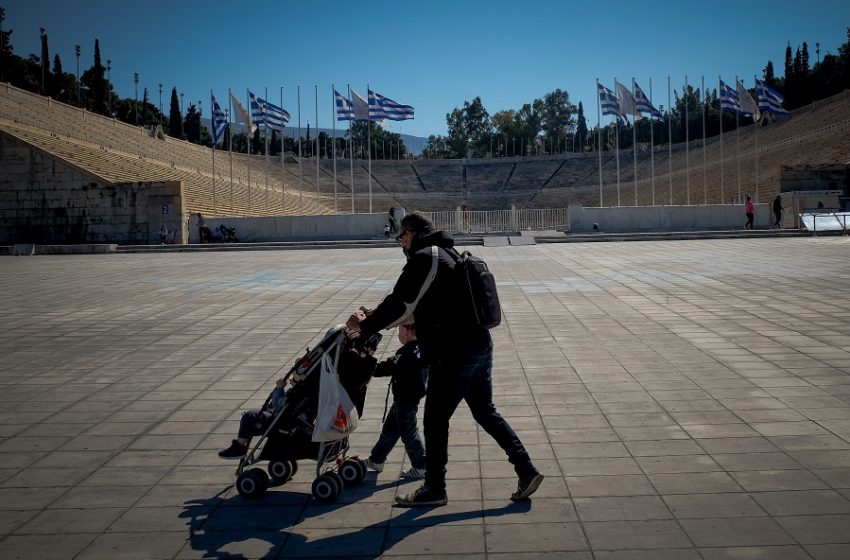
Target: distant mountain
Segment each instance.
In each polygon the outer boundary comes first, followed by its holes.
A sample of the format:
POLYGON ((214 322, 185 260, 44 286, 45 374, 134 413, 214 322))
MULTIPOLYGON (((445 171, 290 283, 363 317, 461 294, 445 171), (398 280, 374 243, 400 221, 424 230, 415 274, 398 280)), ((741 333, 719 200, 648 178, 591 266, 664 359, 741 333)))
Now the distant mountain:
MULTIPOLYGON (((427 142, 427 137, 421 137, 405 134, 401 134, 402 139, 408 151, 416 156, 422 153, 427 142)), ((286 137, 291 138, 297 136, 298 132, 297 127, 288 126, 285 131, 286 137)), ((336 135, 341 138, 345 136, 347 129, 347 124, 344 129, 343 127, 336 129, 336 135)), ((320 128, 319 131, 325 133, 331 137, 335 131, 331 128, 320 128)), ((209 131, 211 128, 211 120, 207 118, 202 118, 202 123, 209 131)), ((243 132, 246 127, 240 124, 235 124, 232 129, 236 132, 243 132)), ((306 137, 306 124, 301 130, 302 137, 306 137)), ((310 133, 313 138, 315 134, 315 128, 311 128, 310 133)))

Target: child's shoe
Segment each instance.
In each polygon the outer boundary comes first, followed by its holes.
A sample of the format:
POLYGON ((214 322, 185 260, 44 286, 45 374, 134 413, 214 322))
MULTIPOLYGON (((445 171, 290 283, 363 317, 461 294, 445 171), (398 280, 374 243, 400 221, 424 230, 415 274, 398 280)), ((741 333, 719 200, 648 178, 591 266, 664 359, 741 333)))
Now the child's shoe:
POLYGON ((425 478, 426 470, 425 468, 420 468, 410 467, 410 468, 401 472, 400 477, 402 479, 416 480, 425 478))
POLYGON ((367 458, 363 460, 363 462, 367 469, 374 471, 379 473, 383 471, 384 467, 384 463, 380 463, 372 461, 371 458, 367 458))
POLYGON ((223 459, 241 459, 247 455, 248 448, 248 444, 242 444, 235 440, 233 440, 230 446, 226 449, 219 452, 218 456, 223 459))

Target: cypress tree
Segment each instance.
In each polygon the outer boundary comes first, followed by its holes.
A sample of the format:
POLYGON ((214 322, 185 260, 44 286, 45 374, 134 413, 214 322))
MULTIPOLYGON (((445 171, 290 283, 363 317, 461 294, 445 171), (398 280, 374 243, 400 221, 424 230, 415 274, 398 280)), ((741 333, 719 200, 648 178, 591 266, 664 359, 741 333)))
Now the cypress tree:
POLYGON ((588 131, 587 126, 586 119, 584 115, 583 105, 581 100, 578 105, 577 120, 576 132, 577 140, 577 146, 580 151, 583 151, 588 131))
POLYGON ((183 137, 182 130, 182 118, 180 110, 178 95, 175 87, 172 88, 170 103, 170 110, 168 124, 168 132, 169 136, 180 139, 183 137))
POLYGON ((51 88, 51 75, 49 66, 50 62, 48 43, 48 38, 44 28, 40 28, 41 50, 41 70, 42 74, 41 93, 43 95, 48 95, 51 88))
POLYGON ((791 46, 789 41, 786 48, 785 59, 785 96, 789 105, 790 105, 793 99, 794 87, 794 69, 791 46))
POLYGON ((769 61, 764 69, 764 80, 765 84, 772 88, 776 88, 776 80, 775 76, 774 67, 772 61, 769 61))
POLYGON ((52 74, 53 74, 50 86, 49 95, 53 98, 61 101, 65 101, 64 90, 64 86, 65 80, 60 57, 57 53, 54 58, 53 70, 52 74))
POLYGON ((108 113, 107 98, 107 85, 105 77, 105 68, 102 64, 98 39, 96 39, 94 49, 94 64, 92 68, 91 83, 91 88, 92 110, 99 114, 105 115, 108 113))

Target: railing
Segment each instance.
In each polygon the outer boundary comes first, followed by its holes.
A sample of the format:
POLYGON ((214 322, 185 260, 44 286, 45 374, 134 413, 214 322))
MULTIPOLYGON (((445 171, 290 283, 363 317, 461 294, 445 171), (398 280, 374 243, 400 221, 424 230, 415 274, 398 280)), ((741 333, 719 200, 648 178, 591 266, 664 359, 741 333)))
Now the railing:
POLYGON ((554 209, 529 209, 515 210, 469 211, 458 210, 450 211, 425 212, 438 229, 454 232, 473 233, 513 232, 524 231, 569 230, 569 214, 566 208, 554 209))

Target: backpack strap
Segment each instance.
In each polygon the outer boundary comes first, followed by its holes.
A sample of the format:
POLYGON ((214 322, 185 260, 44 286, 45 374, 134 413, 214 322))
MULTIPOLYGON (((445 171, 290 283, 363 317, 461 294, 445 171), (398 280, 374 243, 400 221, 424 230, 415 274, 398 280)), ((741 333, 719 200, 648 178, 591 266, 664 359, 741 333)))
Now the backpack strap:
POLYGON ((386 327, 387 329, 395 327, 409 322, 419 302, 432 284, 437 273, 438 265, 438 250, 437 246, 431 245, 431 266, 421 287, 414 301, 409 303, 405 302, 406 310, 404 315, 386 327))

